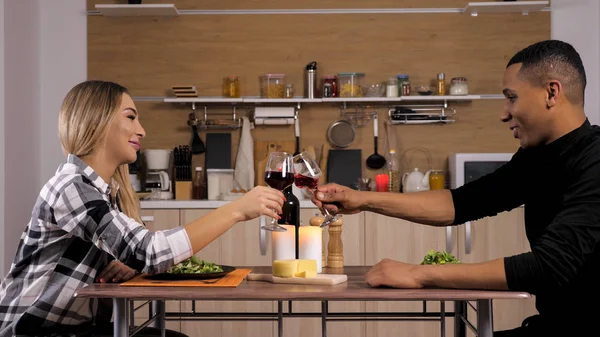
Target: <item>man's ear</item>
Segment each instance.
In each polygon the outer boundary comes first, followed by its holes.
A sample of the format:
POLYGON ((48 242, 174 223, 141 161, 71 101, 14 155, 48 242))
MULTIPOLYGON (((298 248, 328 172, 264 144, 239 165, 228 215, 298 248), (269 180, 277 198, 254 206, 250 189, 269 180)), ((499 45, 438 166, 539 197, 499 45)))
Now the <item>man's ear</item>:
POLYGON ((549 109, 553 107, 557 104, 557 100, 563 96, 562 86, 560 82, 558 81, 550 81, 546 86, 546 104, 548 109, 549 109))

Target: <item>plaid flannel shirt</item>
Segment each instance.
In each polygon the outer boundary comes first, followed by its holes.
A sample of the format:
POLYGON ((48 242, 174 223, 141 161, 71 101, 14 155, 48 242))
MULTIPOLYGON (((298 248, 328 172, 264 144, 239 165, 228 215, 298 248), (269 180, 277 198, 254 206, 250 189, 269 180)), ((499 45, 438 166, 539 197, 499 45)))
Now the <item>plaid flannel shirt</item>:
POLYGON ((93 169, 76 156, 69 155, 66 163, 61 164, 56 173, 43 187, 38 197, 30 220, 21 237, 17 252, 8 274, 2 282, 0 290, 0 337, 19 335, 39 334, 39 328, 48 328, 47 331, 62 331, 58 334, 73 335, 80 327, 110 323, 111 308, 99 305, 100 301, 73 297, 76 290, 94 282, 96 276, 108 262, 111 256, 139 271, 149 273, 163 272, 173 265, 191 256, 193 251, 186 232, 182 226, 163 231, 151 232, 139 223, 120 212, 115 202, 111 202, 111 188, 93 169))

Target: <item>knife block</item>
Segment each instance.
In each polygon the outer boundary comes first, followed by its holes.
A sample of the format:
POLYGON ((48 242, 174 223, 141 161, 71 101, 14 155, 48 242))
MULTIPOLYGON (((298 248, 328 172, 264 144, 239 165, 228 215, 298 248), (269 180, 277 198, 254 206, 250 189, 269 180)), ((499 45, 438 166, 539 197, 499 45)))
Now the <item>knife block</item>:
POLYGON ((329 268, 344 268, 343 245, 341 236, 342 232, 342 226, 343 220, 341 215, 339 215, 339 219, 336 221, 330 224, 328 229, 329 237, 328 247, 327 266, 329 268))
POLYGON ((192 186, 192 182, 190 181, 176 181, 175 184, 175 199, 178 200, 192 200, 193 198, 192 186))

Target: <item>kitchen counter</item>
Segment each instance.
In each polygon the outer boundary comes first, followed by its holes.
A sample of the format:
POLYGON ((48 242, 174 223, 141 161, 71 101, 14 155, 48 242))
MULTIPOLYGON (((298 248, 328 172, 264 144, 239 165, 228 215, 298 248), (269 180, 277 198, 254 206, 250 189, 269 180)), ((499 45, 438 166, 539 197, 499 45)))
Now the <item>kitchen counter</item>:
MULTIPOLYGON (((214 200, 140 200, 141 209, 215 209, 227 204, 232 201, 214 200)), ((308 209, 312 208, 316 209, 316 206, 309 200, 300 200, 300 208, 304 209, 308 209)))

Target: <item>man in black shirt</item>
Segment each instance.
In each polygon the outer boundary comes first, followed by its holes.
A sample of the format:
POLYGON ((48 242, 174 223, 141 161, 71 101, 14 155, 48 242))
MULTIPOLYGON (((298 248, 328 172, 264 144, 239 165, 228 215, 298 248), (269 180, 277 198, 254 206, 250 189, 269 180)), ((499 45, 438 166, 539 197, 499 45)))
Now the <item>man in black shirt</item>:
POLYGON ((370 286, 386 286, 405 288, 437 287, 526 291, 535 295, 539 315, 533 316, 523 326, 510 331, 496 332, 494 336, 578 336, 580 331, 590 328, 593 332, 585 335, 600 335, 594 325, 600 310, 595 304, 600 297, 600 164, 600 128, 590 125, 584 112, 585 71, 579 55, 570 44, 550 39, 534 44, 515 54, 506 67, 502 89, 506 99, 501 119, 520 142, 520 147, 509 162, 494 172, 456 189, 394 194, 356 191, 333 184, 323 185, 312 201, 319 207, 323 206, 333 213, 353 213, 369 211, 434 226, 449 226, 494 215, 524 205, 526 234, 532 251, 476 264, 436 265, 413 265, 386 259, 374 266, 365 277, 370 286), (333 206, 333 201, 341 203, 342 207, 333 206), (587 301, 592 309, 584 308, 587 301))

